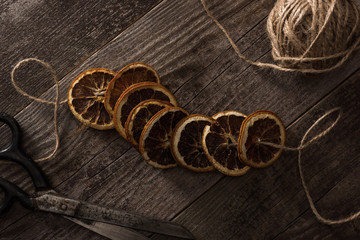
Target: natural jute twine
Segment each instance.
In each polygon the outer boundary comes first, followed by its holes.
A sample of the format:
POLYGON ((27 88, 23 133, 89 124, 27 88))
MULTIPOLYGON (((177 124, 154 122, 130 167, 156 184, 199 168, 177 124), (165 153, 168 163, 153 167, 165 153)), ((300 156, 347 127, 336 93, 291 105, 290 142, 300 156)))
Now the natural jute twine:
POLYGON ((322 73, 330 71, 342 65, 359 46, 360 42, 360 20, 358 8, 351 0, 278 0, 267 19, 267 32, 272 45, 272 55, 275 61, 279 62, 279 65, 268 63, 257 62, 249 59, 242 54, 228 32, 212 14, 209 10, 204 0, 200 0, 207 14, 225 34, 231 45, 239 57, 249 64, 264 68, 271 68, 288 72, 317 73, 322 73))
POLYGON ((346 217, 341 219, 337 219, 333 220, 325 218, 321 216, 316 208, 313 200, 311 196, 307 185, 305 181, 301 165, 301 150, 307 147, 320 138, 326 135, 339 121, 342 115, 342 110, 339 108, 335 108, 330 110, 323 115, 312 125, 310 127, 306 132, 302 138, 300 143, 298 147, 294 148, 271 143, 269 142, 260 142, 258 143, 281 149, 292 151, 298 151, 298 167, 303 187, 310 205, 312 211, 320 222, 330 225, 345 223, 353 220, 360 216, 360 211, 357 212, 346 217), (312 130, 316 126, 325 118, 332 113, 338 111, 340 111, 335 121, 326 129, 317 135, 306 142, 305 141, 308 135, 312 130))
POLYGON ((57 114, 59 105, 67 102, 67 100, 61 101, 60 102, 59 82, 54 69, 47 63, 41 60, 34 58, 28 58, 18 62, 11 72, 11 81, 13 85, 16 90, 17 91, 23 95, 35 101, 43 103, 48 104, 54 105, 54 121, 53 119, 54 127, 54 131, 56 140, 53 152, 49 154, 49 155, 39 159, 33 161, 40 162, 50 159, 56 154, 59 146, 59 136, 58 129, 57 114), (56 94, 56 98, 55 102, 50 101, 39 98, 36 97, 29 94, 24 91, 18 86, 17 85, 15 81, 15 72, 22 64, 30 62, 31 61, 33 61, 38 62, 44 66, 47 70, 49 70, 55 82, 56 94))
MULTIPOLYGON (((11 73, 11 80, 13 85, 18 92, 27 97, 35 101, 44 103, 54 105, 54 127, 55 131, 56 143, 54 149, 52 153, 46 157, 36 160, 38 162, 46 160, 54 156, 59 146, 59 139, 57 119, 57 113, 59 105, 68 102, 65 100, 60 102, 59 97, 59 82, 55 72, 51 66, 45 62, 35 58, 30 58, 19 61, 13 69, 11 73), (35 61, 41 63, 44 67, 50 71, 52 75, 55 82, 56 88, 56 101, 54 102, 35 97, 25 92, 20 88, 17 85, 14 77, 16 69, 17 69, 24 63, 30 62, 31 61, 35 61)), ((335 220, 327 219, 321 216, 315 206, 313 200, 310 195, 308 187, 305 181, 301 165, 301 150, 307 147, 313 143, 320 138, 326 135, 339 121, 342 115, 342 112, 340 108, 335 108, 330 110, 323 115, 307 130, 302 139, 299 146, 295 148, 279 145, 267 142, 259 142, 259 144, 263 144, 277 148, 292 151, 298 151, 298 164, 299 172, 304 190, 306 194, 308 200, 312 211, 320 222, 331 225, 334 224, 338 224, 348 222, 360 216, 360 211, 357 212, 345 218, 335 220), (316 126, 325 118, 332 113, 338 111, 340 111, 335 121, 326 129, 317 135, 306 142, 305 141, 308 135, 312 130, 316 126)))

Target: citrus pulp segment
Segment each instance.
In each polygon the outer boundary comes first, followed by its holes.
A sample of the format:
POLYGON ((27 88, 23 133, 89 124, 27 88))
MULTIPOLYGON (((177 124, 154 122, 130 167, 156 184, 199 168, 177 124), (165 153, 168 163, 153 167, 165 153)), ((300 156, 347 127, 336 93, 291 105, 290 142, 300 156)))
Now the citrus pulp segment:
POLYGON ((107 86, 115 74, 113 71, 103 68, 96 68, 92 69, 88 69, 76 77, 73 81, 68 91, 68 104, 71 111, 78 120, 85 125, 100 130, 109 129, 113 128, 112 116, 106 110, 104 106, 104 97, 107 86))
POLYGON ((142 82, 153 82, 160 83, 160 79, 157 73, 150 65, 143 63, 139 62, 135 62, 130 64, 126 66, 117 73, 111 81, 106 91, 104 104, 107 111, 111 114, 113 114, 114 108, 117 101, 121 94, 129 87, 134 84, 142 82))
POLYGON ((172 105, 177 106, 177 102, 175 98, 169 90, 160 84, 156 83, 148 82, 144 82, 142 83, 134 84, 125 91, 119 98, 115 106, 114 111, 113 119, 114 123, 116 129, 122 137, 126 139, 125 124, 130 113, 133 108, 142 101, 150 99, 154 99, 166 101, 171 103, 172 105))
POLYGON ((161 110, 152 117, 145 126, 141 134, 139 144, 139 150, 144 159, 151 165, 157 168, 169 168, 174 167, 177 165, 175 160, 172 155, 170 147, 170 143, 173 130, 178 122, 189 114, 186 111, 178 107, 169 107, 161 110))
POLYGON ((250 170, 250 168, 242 163, 239 159, 237 151, 237 145, 240 128, 242 123, 246 116, 246 115, 236 111, 226 111, 213 115, 215 116, 211 117, 217 121, 210 125, 205 127, 203 132, 202 143, 203 148, 209 160, 217 170, 227 175, 232 176, 239 176, 244 174, 250 170))
POLYGON ((238 143, 238 153, 244 163, 250 166, 258 168, 266 167, 272 164, 280 156, 282 149, 277 148, 262 144, 260 142, 266 142, 281 145, 285 145, 286 135, 285 128, 280 118, 270 111, 260 110, 248 116, 244 121, 241 127, 238 143))
POLYGON ((205 126, 215 123, 215 120, 207 116, 198 114, 192 114, 182 119, 176 126, 173 132, 171 139, 171 150, 174 157, 178 164, 190 170, 197 172, 204 172, 213 171, 214 169, 213 165, 209 161, 203 150, 201 143, 203 130, 205 126))
POLYGON ((125 130, 128 141, 136 148, 138 148, 139 141, 141 133, 143 129, 146 124, 151 118, 154 115, 163 108, 172 106, 172 104, 168 102, 159 100, 150 99, 141 102, 132 109, 129 115, 125 124, 125 130))

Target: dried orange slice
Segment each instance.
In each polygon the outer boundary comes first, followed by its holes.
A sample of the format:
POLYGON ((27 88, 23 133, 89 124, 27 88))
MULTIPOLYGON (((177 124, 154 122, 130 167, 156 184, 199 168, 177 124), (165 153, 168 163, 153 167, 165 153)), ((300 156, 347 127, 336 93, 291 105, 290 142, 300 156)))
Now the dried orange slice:
POLYGON ((216 121, 210 117, 203 115, 197 114, 193 114, 184 118, 178 123, 173 131, 173 134, 171 140, 171 150, 174 157, 178 164, 190 170, 197 172, 207 172, 212 171, 215 169, 206 156, 201 144, 203 131, 204 127, 213 123, 216 121))
POLYGON ((152 117, 145 126, 141 134, 139 142, 139 150, 144 159, 151 165, 157 168, 169 168, 174 167, 177 165, 175 160, 172 155, 170 148, 170 143, 173 130, 178 122, 189 114, 186 111, 178 107, 169 107, 161 110, 152 117))
POLYGON ((209 160, 213 165, 216 169, 224 174, 231 176, 239 176, 244 174, 249 171, 250 167, 243 164, 239 159, 237 151, 237 145, 240 128, 242 123, 246 116, 246 115, 236 111, 226 111, 213 115, 215 116, 211 117, 217 121, 208 126, 205 126, 203 133, 202 141, 202 145, 205 153, 209 160))
POLYGON ((142 82, 153 82, 160 83, 160 78, 156 71, 150 66, 144 63, 136 62, 137 63, 132 63, 126 66, 117 73, 114 78, 110 82, 106 91, 104 104, 107 111, 112 115, 114 110, 115 105, 118 99, 123 92, 129 87, 134 84, 142 82))
POLYGON ((244 163, 252 167, 261 168, 269 166, 280 156, 282 149, 271 147, 258 142, 268 142, 280 145, 285 145, 286 135, 285 128, 280 118, 270 111, 259 110, 248 116, 244 121, 241 127, 238 143, 238 153, 244 163))
POLYGON ((131 111, 136 105, 145 100, 154 99, 166 101, 171 103, 172 105, 177 106, 177 102, 175 98, 169 90, 160 84, 156 83, 148 82, 144 82, 142 83, 134 84, 125 91, 119 98, 115 106, 113 118, 115 127, 120 134, 123 138, 127 139, 125 129, 125 124, 129 115, 131 111))
POLYGON ((77 76, 70 86, 68 93, 68 104, 72 112, 77 119, 85 125, 96 129, 103 130, 113 128, 112 116, 106 110, 104 106, 104 97, 107 86, 115 74, 113 71, 103 68, 96 68, 92 69, 89 69, 77 76))
POLYGON ((159 100, 150 99, 141 102, 133 108, 129 115, 125 124, 125 130, 128 141, 137 149, 141 133, 144 128, 146 124, 151 118, 153 116, 159 111, 164 108, 172 106, 172 104, 168 102, 159 100))

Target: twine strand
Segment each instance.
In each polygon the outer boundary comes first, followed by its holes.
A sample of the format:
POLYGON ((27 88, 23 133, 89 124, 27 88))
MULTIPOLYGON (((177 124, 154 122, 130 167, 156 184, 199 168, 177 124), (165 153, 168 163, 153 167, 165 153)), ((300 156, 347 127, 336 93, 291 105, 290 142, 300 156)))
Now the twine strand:
POLYGON ((21 94, 35 101, 47 104, 54 105, 59 105, 63 104, 67 102, 67 100, 65 100, 57 102, 59 97, 59 86, 58 79, 54 70, 49 64, 43 61, 36 58, 28 58, 22 60, 18 62, 11 72, 11 81, 15 89, 21 94), (18 86, 15 81, 15 71, 23 64, 32 61, 38 62, 41 64, 48 70, 49 70, 55 82, 56 86, 56 101, 50 101, 36 97, 27 93, 18 86))
POLYGON ((360 211, 353 214, 351 214, 347 217, 340 219, 333 220, 322 217, 315 206, 314 202, 310 194, 309 188, 306 183, 302 168, 301 161, 301 150, 307 147, 317 140, 329 133, 332 128, 338 123, 343 113, 341 108, 337 107, 332 109, 328 111, 315 121, 307 130, 302 138, 300 143, 298 147, 289 147, 268 142, 259 141, 259 144, 261 144, 269 146, 280 149, 292 151, 298 151, 298 167, 301 180, 302 184, 304 190, 312 211, 318 220, 323 223, 330 225, 345 223, 353 220, 360 216, 360 211), (330 126, 320 133, 306 142, 305 141, 307 137, 312 130, 314 128, 325 118, 332 113, 339 111, 339 113, 336 119, 330 126))
POLYGON ((53 110, 54 117, 53 124, 54 124, 55 144, 53 151, 48 155, 42 158, 34 160, 36 162, 41 162, 49 159, 53 157, 56 153, 58 149, 60 140, 59 137, 58 125, 57 114, 59 106, 60 105, 67 102, 67 100, 60 101, 59 81, 57 77, 54 69, 47 63, 43 61, 36 58, 28 58, 22 60, 18 62, 11 72, 11 81, 15 89, 21 94, 35 101, 47 104, 54 105, 54 112, 53 110), (39 63, 45 67, 51 74, 55 82, 56 94, 56 99, 54 102, 39 98, 29 94, 24 91, 16 84, 15 79, 15 72, 21 65, 32 61, 34 61, 39 63))
POLYGON ((341 118, 343 113, 341 108, 339 106, 328 111, 315 121, 308 129, 305 133, 302 139, 301 144, 297 147, 289 147, 281 145, 268 142, 259 141, 259 143, 276 148, 291 151, 299 151, 307 147, 317 140, 324 136, 338 123, 341 118), (305 143, 304 142, 306 138, 306 137, 312 130, 315 127, 325 118, 332 113, 338 111, 339 111, 339 113, 335 121, 326 129, 305 143))
MULTIPOLYGON (((230 43, 233 49, 241 59, 251 65, 257 66, 261 68, 270 68, 285 72, 290 72, 313 73, 315 74, 328 72, 340 66, 349 59, 350 55, 356 50, 360 48, 360 37, 355 35, 359 29, 359 21, 360 19, 358 10, 355 4, 351 1, 346 7, 347 13, 350 7, 353 11, 355 22, 353 27, 346 40, 339 45, 344 46, 349 42, 351 37, 355 38, 354 42, 346 50, 336 49, 339 52, 334 52, 325 56, 316 56, 306 57, 313 48, 315 44, 319 42, 319 38, 324 32, 325 27, 329 24, 330 18, 335 10, 335 5, 338 0, 332 0, 326 13, 325 18, 320 23, 320 28, 312 40, 301 55, 298 57, 291 56, 290 48, 295 46, 288 46, 293 41, 299 41, 293 33, 291 27, 295 27, 297 23, 286 28, 290 31, 286 32, 291 36, 290 40, 284 36, 283 30, 280 26, 284 27, 285 23, 289 24, 286 18, 276 19, 275 13, 280 12, 279 6, 274 8, 269 15, 267 24, 268 34, 272 44, 272 53, 274 60, 279 61, 288 66, 291 66, 295 68, 281 66, 276 64, 253 61, 243 55, 233 40, 228 32, 213 15, 209 10, 204 0, 200 0, 206 13, 215 23, 224 34, 230 43), (324 68, 318 69, 313 67, 301 68, 294 67, 295 64, 306 62, 312 62, 329 60, 341 57, 341 58, 337 63, 324 68), (273 22, 278 22, 279 20, 281 24, 276 27, 276 32, 274 32, 273 22)), ((306 9, 311 3, 306 1, 307 7, 304 2, 301 6, 299 1, 293 4, 297 4, 299 16, 291 16, 295 19, 300 20, 304 12, 299 12, 302 8, 306 9)), ((315 7, 317 6, 312 6, 313 18, 317 15, 316 11, 324 11, 324 9, 320 10, 315 7)), ((285 7, 290 13, 290 3, 285 7)), ((329 51, 328 47, 323 47, 322 51, 329 51)), ((304 45, 300 42, 299 44, 293 44, 296 46, 304 45)), ((340 27, 339 31, 343 29, 340 27)), ((343 26, 344 29, 347 26, 343 26)), ((314 32, 317 29, 313 29, 314 32)), ((340 17, 343 18, 342 14, 340 17)), ((348 14, 346 17, 349 18, 348 14)), ((315 21, 313 21, 314 26, 315 21)), ((310 27, 315 28, 315 26, 310 27)))

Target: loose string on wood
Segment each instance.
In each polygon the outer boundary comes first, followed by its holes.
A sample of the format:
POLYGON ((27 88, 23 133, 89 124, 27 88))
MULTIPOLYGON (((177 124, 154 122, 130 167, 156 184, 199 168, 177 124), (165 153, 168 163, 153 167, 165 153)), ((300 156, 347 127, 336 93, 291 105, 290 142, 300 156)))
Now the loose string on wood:
POLYGON ((21 94, 37 102, 53 105, 54 105, 54 109, 53 113, 54 117, 53 124, 54 124, 55 144, 53 151, 48 155, 44 157, 39 159, 35 159, 34 161, 39 162, 41 162, 49 159, 53 157, 56 153, 59 147, 59 143, 60 139, 59 140, 58 123, 57 117, 58 109, 59 105, 67 102, 67 100, 60 101, 59 81, 56 74, 55 70, 47 63, 43 61, 36 58, 28 58, 18 62, 12 70, 11 73, 11 81, 15 89, 21 94), (27 63, 33 61, 34 61, 39 63, 44 66, 47 70, 49 70, 52 76, 55 83, 56 95, 56 97, 55 102, 39 98, 36 97, 27 93, 18 86, 15 81, 15 73, 18 68, 23 64, 27 63))
POLYGON ((329 133, 332 128, 338 123, 342 115, 342 110, 338 107, 332 109, 328 111, 313 123, 305 133, 300 142, 299 147, 289 147, 276 144, 268 142, 258 142, 261 144, 269 146, 280 149, 291 151, 298 151, 298 168, 304 190, 312 211, 320 222, 330 225, 345 223, 353 220, 360 216, 360 211, 357 212, 346 217, 341 219, 337 219, 333 220, 322 217, 315 206, 314 202, 310 194, 309 189, 305 181, 301 163, 301 150, 309 146, 322 137, 329 133), (339 113, 335 121, 326 129, 309 140, 310 141, 305 142, 307 137, 310 133, 321 121, 334 112, 339 112, 339 113))

